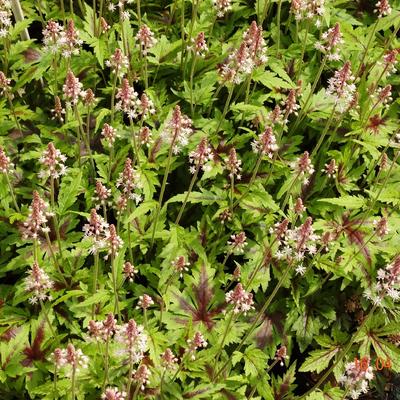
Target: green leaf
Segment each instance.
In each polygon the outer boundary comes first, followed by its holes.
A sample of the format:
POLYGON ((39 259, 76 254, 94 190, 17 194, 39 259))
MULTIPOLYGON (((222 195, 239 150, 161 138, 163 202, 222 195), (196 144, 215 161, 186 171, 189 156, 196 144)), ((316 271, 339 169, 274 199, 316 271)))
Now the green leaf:
POLYGON ((256 377, 263 372, 266 366, 267 357, 265 353, 261 350, 257 348, 247 348, 244 354, 245 365, 244 368, 245 374, 251 376, 256 377))
POLYGON ((352 196, 348 195, 350 196, 343 196, 339 198, 328 198, 318 199, 319 202, 323 202, 348 208, 349 209, 357 209, 361 208, 366 204, 366 200, 360 196, 352 196))
POLYGON ((302 365, 299 370, 301 372, 308 372, 308 371, 320 373, 328 366, 330 361, 340 349, 339 345, 328 349, 311 351, 310 355, 302 365))
POLYGON ((58 209, 60 215, 64 215, 67 210, 75 203, 80 190, 81 190, 81 184, 82 174, 81 170, 75 169, 69 171, 71 172, 63 178, 58 199, 58 209))
POLYGON ((269 71, 262 71, 260 72, 254 72, 253 77, 254 81, 259 82, 266 87, 271 89, 278 88, 292 89, 295 88, 295 85, 284 80, 276 76, 273 72, 269 71))

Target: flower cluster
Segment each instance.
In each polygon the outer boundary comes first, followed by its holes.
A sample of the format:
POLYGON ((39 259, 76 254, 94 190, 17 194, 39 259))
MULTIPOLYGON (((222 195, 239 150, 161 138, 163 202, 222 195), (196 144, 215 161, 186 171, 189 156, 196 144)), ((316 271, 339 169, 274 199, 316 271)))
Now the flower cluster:
POLYGON ((161 135, 162 139, 171 145, 173 150, 173 154, 179 154, 182 148, 188 144, 188 139, 189 135, 193 132, 192 123, 191 119, 185 115, 181 113, 180 105, 176 105, 173 111, 172 116, 166 123, 161 135))
POLYGON ((83 88, 82 84, 76 76, 73 73, 70 69, 67 73, 65 84, 63 86, 63 90, 64 96, 66 100, 67 105, 76 106, 78 102, 80 97, 84 98, 86 94, 83 88))
POLYGON ((288 118, 292 113, 297 116, 298 115, 298 111, 297 111, 300 107, 297 103, 296 96, 297 98, 297 89, 291 89, 285 101, 282 101, 282 105, 284 106, 284 115, 283 120, 282 122, 286 124, 288 123, 288 118))
POLYGON ((355 83, 353 83, 355 79, 351 71, 351 65, 350 61, 347 61, 340 70, 336 71, 333 77, 328 80, 329 85, 326 93, 333 97, 335 103, 337 108, 341 113, 347 110, 349 106, 353 101, 356 89, 355 83))
POLYGON ((213 0, 213 4, 217 11, 217 16, 221 18, 224 17, 226 13, 232 9, 232 0, 213 0))
POLYGON ((117 322, 112 313, 109 313, 104 321, 98 322, 91 320, 89 322, 88 328, 90 336, 97 340, 100 340, 105 342, 109 340, 115 334, 117 327, 117 322))
POLYGON ((265 41, 264 42, 262 27, 257 25, 257 24, 254 20, 249 29, 245 31, 241 45, 238 49, 228 56, 227 60, 222 64, 218 66, 219 72, 223 82, 230 82, 236 84, 241 83, 246 75, 250 74, 254 68, 263 64, 267 61, 265 41))
POLYGON ((28 300, 31 304, 35 304, 39 301, 51 300, 51 296, 47 293, 53 288, 54 284, 48 275, 39 266, 37 262, 34 262, 28 276, 25 280, 25 288, 27 292, 32 293, 32 297, 28 300))
POLYGON ((73 20, 69 20, 67 24, 67 29, 65 30, 63 26, 53 20, 49 20, 46 25, 45 29, 42 31, 43 37, 44 49, 54 54, 60 51, 64 57, 68 58, 74 55, 78 55, 83 42, 79 37, 79 32, 75 28, 73 20))
POLYGON ((7 78, 4 72, 0 71, 0 94, 3 95, 9 92, 11 88, 10 87, 11 79, 7 78))
POLYGON ((65 33, 63 27, 59 23, 52 20, 49 20, 46 25, 45 29, 42 31, 44 47, 44 50, 54 54, 60 50, 64 44, 65 40, 65 33))
POLYGON ((69 20, 67 24, 67 30, 66 28, 64 39, 62 40, 63 44, 62 49, 62 53, 63 57, 69 58, 73 55, 78 55, 83 42, 79 37, 79 32, 75 28, 73 20, 69 20))
POLYGON ((140 203, 142 201, 142 197, 140 191, 143 187, 141 182, 139 173, 132 167, 132 160, 128 157, 125 162, 123 171, 120 174, 116 182, 117 187, 122 189, 123 195, 126 199, 134 200, 136 204, 140 203))
POLYGON ((30 207, 29 208, 29 214, 27 219, 24 223, 23 238, 26 239, 32 239, 36 240, 39 239, 39 232, 46 233, 50 232, 50 228, 46 225, 49 217, 55 215, 51 212, 47 211, 49 206, 39 195, 37 191, 33 191, 33 199, 30 207))
POLYGON ((186 353, 190 354, 191 359, 194 360, 196 359, 195 355, 195 351, 199 348, 201 347, 205 348, 208 344, 204 337, 200 332, 196 332, 193 338, 194 339, 189 339, 188 338, 187 343, 189 346, 186 350, 185 349, 186 353))
POLYGON ((378 18, 382 18, 384 16, 390 15, 392 11, 392 8, 391 8, 389 3, 388 0, 380 0, 376 3, 374 12, 378 14, 378 18))
POLYGON ((318 29, 322 24, 321 18, 325 12, 325 0, 292 0, 291 5, 291 11, 294 15, 296 20, 299 21, 306 19, 310 20, 316 17, 315 25, 318 29))
POLYGON ((117 91, 116 98, 118 101, 115 106, 115 109, 122 111, 132 118, 136 118, 138 115, 137 109, 139 104, 138 93, 134 90, 133 86, 130 86, 128 79, 124 78, 122 81, 122 86, 117 91))
POLYGON ((149 295, 145 294, 140 296, 139 297, 138 306, 136 307, 137 309, 141 308, 141 309, 145 310, 155 303, 154 302, 152 298, 149 295))
POLYGON ((60 176, 65 175, 67 169, 64 163, 66 160, 66 156, 61 153, 60 150, 56 149, 53 143, 51 142, 47 145, 47 149, 43 153, 39 160, 43 167, 39 173, 39 178, 46 178, 50 177, 53 179, 58 179, 60 176))
POLYGON ((121 238, 117 235, 115 225, 111 224, 106 232, 105 238, 104 238, 106 245, 108 249, 108 253, 104 258, 106 261, 110 255, 114 258, 118 255, 118 251, 122 248, 123 244, 123 242, 121 238))
POLYGON ((400 300, 400 256, 397 256, 394 261, 378 271, 377 282, 373 290, 370 289, 366 291, 365 296, 376 303, 380 303, 382 296, 387 295, 395 301, 400 300))
POLYGON ((399 52, 399 50, 398 49, 394 49, 389 51, 383 56, 383 62, 382 62, 378 64, 383 64, 384 69, 382 75, 386 76, 387 77, 396 72, 397 56, 399 52))
POLYGON ((140 385, 140 389, 143 391, 145 387, 150 381, 149 379, 151 375, 151 371, 149 369, 146 365, 142 364, 142 366, 141 364, 133 375, 133 379, 140 385))
POLYGON ((383 217, 378 220, 375 220, 374 219, 373 224, 375 228, 375 233, 379 238, 383 238, 385 236, 389 233, 388 223, 387 218, 383 217))
POLYGON ((131 319, 125 324, 116 326, 116 333, 114 339, 118 343, 120 347, 117 353, 123 356, 128 356, 131 363, 137 363, 142 360, 147 349, 147 345, 148 337, 143 331, 144 330, 143 326, 136 324, 135 320, 131 319))
POLYGON ((193 165, 191 165, 189 170, 193 175, 196 171, 196 170, 201 168, 204 172, 212 170, 210 165, 205 165, 207 162, 213 160, 212 150, 211 149, 206 138, 202 138, 196 149, 189 153, 189 162, 193 165))
POLYGON ((76 348, 72 343, 68 344, 66 349, 56 348, 53 353, 53 358, 55 363, 58 368, 65 366, 69 366, 77 373, 82 369, 88 368, 89 358, 83 354, 82 350, 76 348))
POLYGON ((372 368, 369 364, 370 361, 368 357, 368 368, 362 368, 363 363, 359 362, 351 362, 345 365, 346 370, 344 374, 339 378, 339 382, 343 385, 348 392, 352 399, 358 399, 362 393, 367 393, 368 389, 369 381, 373 379, 374 376, 372 368))
POLYGON ((140 115, 143 120, 147 118, 150 115, 154 114, 156 110, 155 109, 153 101, 144 93, 143 92, 138 103, 138 115, 140 115))
POLYGON ((123 391, 121 393, 118 388, 114 387, 115 388, 106 388, 105 392, 101 395, 101 399, 104 400, 125 400, 127 396, 127 393, 123 391))
POLYGON ((92 199, 96 203, 95 207, 97 211, 101 206, 105 207, 106 206, 110 206, 113 204, 112 203, 109 199, 111 195, 111 189, 108 189, 101 181, 97 180, 96 183, 95 189, 95 193, 92 199))
POLYGON ((178 257, 170 263, 179 274, 180 278, 184 277, 183 276, 183 272, 187 272, 189 270, 188 267, 190 264, 191 263, 187 262, 184 256, 178 256, 178 257))
POLYGON ((137 137, 139 145, 145 145, 146 147, 150 147, 150 144, 153 144, 152 133, 149 127, 145 126, 143 127, 142 127, 137 135, 137 137))
POLYGON ((246 239, 246 235, 243 231, 238 234, 232 234, 230 238, 231 240, 227 242, 228 246, 230 247, 230 251, 233 252, 243 253, 245 248, 247 244, 246 239))
POLYGON ((59 96, 55 96, 54 101, 54 108, 50 110, 53 115, 52 119, 56 119, 57 118, 60 122, 64 122, 64 116, 66 112, 61 103, 59 96))
POLYGON ((325 173, 328 177, 329 178, 335 177, 336 176, 338 171, 338 167, 335 160, 333 158, 329 163, 325 164, 324 169, 321 170, 321 172, 325 173))
POLYGON ((103 218, 97 214, 96 209, 92 209, 90 215, 89 220, 88 218, 89 223, 83 226, 83 231, 86 237, 90 238, 93 243, 89 253, 97 254, 96 253, 107 246, 105 239, 108 233, 109 227, 109 223, 105 222, 103 218))
POLYGON ((229 152, 229 156, 227 160, 226 161, 226 168, 229 172, 229 177, 231 178, 235 178, 235 176, 237 180, 241 180, 241 169, 242 171, 241 165, 242 163, 240 159, 238 159, 236 151, 234 148, 231 148, 229 152))
POLYGON ((300 177, 304 177, 303 182, 304 184, 308 184, 309 180, 306 176, 306 175, 310 175, 314 173, 314 167, 309 156, 309 154, 306 150, 302 155, 295 160, 295 162, 291 163, 291 166, 298 175, 300 177))
POLYGON ((188 50, 192 50, 197 56, 204 57, 205 55, 208 51, 208 47, 206 43, 205 38, 204 32, 200 32, 196 37, 197 38, 192 38, 192 45, 188 46, 188 50))
POLYGON ((339 50, 338 46, 343 43, 343 41, 339 23, 336 23, 335 26, 329 29, 324 33, 323 33, 321 38, 322 42, 319 41, 315 43, 315 48, 320 51, 326 54, 328 60, 340 60, 339 50))
POLYGON ((287 354, 287 350, 286 346, 282 346, 276 351, 275 360, 280 361, 280 365, 283 366, 284 364, 284 360, 289 358, 287 354))
POLYGON ((5 174, 10 173, 11 169, 14 167, 13 163, 11 163, 10 159, 6 154, 2 146, 0 146, 0 173, 1 173, 5 174))
POLYGON ((112 72, 118 76, 123 76, 124 72, 129 68, 129 64, 128 57, 126 57, 123 53, 121 49, 117 48, 111 56, 110 59, 105 62, 106 66, 110 68, 112 72))
POLYGON ((0 0, 0 38, 4 38, 7 36, 12 25, 12 14, 11 1, 9 0, 0 0))
POLYGON ((234 305, 233 313, 237 314, 243 312, 245 316, 249 310, 254 309, 254 303, 252 294, 245 291, 241 283, 238 283, 234 290, 227 292, 225 298, 227 303, 234 305))
POLYGON ((161 363, 164 368, 169 370, 174 369, 178 360, 174 355, 171 349, 169 348, 167 348, 161 356, 161 363))
POLYGON ((260 153, 267 156, 272 159, 273 155, 278 149, 278 145, 276 144, 276 140, 275 136, 271 127, 267 127, 264 132, 259 135, 257 140, 253 140, 251 144, 254 153, 260 153))
MULTIPOLYGON (((277 235, 280 246, 278 251, 276 252, 275 257, 279 259, 286 259, 290 262, 298 262, 302 261, 307 253, 312 255, 316 253, 315 241, 319 239, 318 235, 314 234, 314 230, 312 224, 312 218, 308 217, 305 222, 301 226, 291 229, 287 229, 287 223, 282 226, 282 222, 278 227, 274 228, 277 235)), ((305 273, 305 267, 299 263, 296 268, 296 272, 302 275, 305 273)))
POLYGON ((124 263, 123 272, 125 279, 128 279, 129 282, 133 282, 135 274, 139 273, 138 272, 138 270, 128 261, 124 263))
POLYGON ((112 148, 114 144, 115 140, 117 136, 116 131, 116 129, 109 125, 110 124, 105 123, 101 132, 102 137, 103 136, 107 143, 109 148, 112 148))
POLYGON ((135 39, 139 41, 141 51, 144 56, 146 56, 149 49, 151 49, 157 42, 158 41, 154 38, 154 34, 147 25, 145 25, 145 24, 140 27, 135 39))

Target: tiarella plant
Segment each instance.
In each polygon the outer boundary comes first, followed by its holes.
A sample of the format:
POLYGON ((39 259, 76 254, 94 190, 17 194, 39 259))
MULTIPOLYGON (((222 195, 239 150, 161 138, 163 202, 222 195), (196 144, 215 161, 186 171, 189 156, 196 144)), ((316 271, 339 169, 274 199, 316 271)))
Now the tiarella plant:
POLYGON ((400 349, 400 267, 399 234, 400 126, 398 121, 400 0, 349 1, 303 0, 150 0, 49 1, 0 0, 0 399, 84 400, 195 399, 337 400, 352 399, 395 399, 399 397, 400 349))

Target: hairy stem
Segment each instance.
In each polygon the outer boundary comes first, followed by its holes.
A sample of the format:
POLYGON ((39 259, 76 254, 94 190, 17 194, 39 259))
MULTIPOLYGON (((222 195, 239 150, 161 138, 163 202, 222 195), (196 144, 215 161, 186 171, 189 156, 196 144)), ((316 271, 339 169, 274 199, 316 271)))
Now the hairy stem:
POLYGON ((190 195, 192 191, 193 187, 195 183, 199 172, 200 166, 200 164, 198 164, 196 168, 195 172, 191 180, 188 191, 187 192, 183 203, 178 214, 175 224, 179 224, 181 218, 187 203, 190 195))

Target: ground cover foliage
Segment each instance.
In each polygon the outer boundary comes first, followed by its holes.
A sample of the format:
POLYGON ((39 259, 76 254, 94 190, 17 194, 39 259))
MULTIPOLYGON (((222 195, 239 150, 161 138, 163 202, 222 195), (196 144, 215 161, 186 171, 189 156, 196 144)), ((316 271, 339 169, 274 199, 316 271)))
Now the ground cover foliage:
POLYGON ((0 83, 0 398, 4 399, 338 399, 352 398, 399 399, 400 343, 399 164, 398 40, 400 1, 276 0, 76 1, 0 1, 1 72, 0 83))

